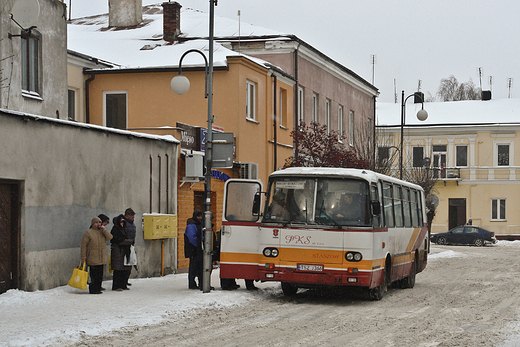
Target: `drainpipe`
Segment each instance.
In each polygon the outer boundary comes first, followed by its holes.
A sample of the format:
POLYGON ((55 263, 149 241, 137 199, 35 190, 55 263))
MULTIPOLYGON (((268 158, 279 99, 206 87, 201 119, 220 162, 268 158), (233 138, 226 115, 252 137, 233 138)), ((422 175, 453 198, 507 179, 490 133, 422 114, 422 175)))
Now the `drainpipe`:
POLYGON ((375 168, 376 158, 376 143, 377 145, 376 138, 376 96, 373 96, 373 110, 374 114, 373 119, 373 124, 372 128, 373 132, 372 141, 373 142, 372 151, 371 156, 372 154, 372 162, 374 165, 375 168))
POLYGON ((273 123, 274 131, 274 167, 273 171, 277 171, 277 119, 277 111, 276 113, 277 107, 277 101, 276 103, 277 97, 277 76, 273 74, 274 80, 274 101, 273 99, 274 115, 273 123))
MULTIPOLYGON (((298 90, 299 86, 298 71, 298 64, 299 48, 302 43, 298 43, 298 45, 294 52, 294 67, 295 87, 293 90, 294 97, 293 98, 293 115, 294 113, 293 120, 293 130, 296 130, 298 126, 298 116, 299 118, 298 111, 299 104, 298 95, 299 95, 298 90)), ((294 150, 294 158, 298 160, 298 146, 297 142, 293 140, 294 150)))
POLYGON ((160 155, 158 155, 159 161, 158 181, 158 212, 160 215, 161 211, 161 159, 162 159, 160 155))
POLYGON ((150 198, 149 196, 150 209, 150 213, 152 213, 152 178, 153 172, 152 161, 152 157, 151 155, 149 156, 150 162, 150 185, 149 190, 150 198))
POLYGON ((86 80, 85 83, 85 94, 86 112, 86 116, 85 114, 86 119, 86 123, 90 123, 90 116, 89 97, 89 86, 90 82, 94 80, 96 75, 91 73, 90 75, 91 77, 86 80))
POLYGON ((168 214, 170 213, 169 208, 169 155, 167 154, 165 154, 166 160, 166 213, 168 214))

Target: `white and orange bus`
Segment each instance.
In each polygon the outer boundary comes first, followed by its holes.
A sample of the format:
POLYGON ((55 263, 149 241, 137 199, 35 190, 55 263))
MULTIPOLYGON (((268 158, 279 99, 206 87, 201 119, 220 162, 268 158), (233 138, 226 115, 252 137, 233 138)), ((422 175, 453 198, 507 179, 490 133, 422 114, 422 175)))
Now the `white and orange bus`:
POLYGON ((309 288, 325 285, 366 287, 371 300, 380 300, 390 284, 394 283, 403 288, 414 287, 416 273, 421 272, 427 264, 428 243, 423 190, 420 186, 367 170, 334 168, 291 168, 271 173, 265 194, 260 181, 231 179, 226 182, 221 237, 220 278, 236 278, 266 281, 280 281, 284 295, 294 295, 299 288, 309 288), (266 198, 262 214, 261 198, 264 193, 266 198))

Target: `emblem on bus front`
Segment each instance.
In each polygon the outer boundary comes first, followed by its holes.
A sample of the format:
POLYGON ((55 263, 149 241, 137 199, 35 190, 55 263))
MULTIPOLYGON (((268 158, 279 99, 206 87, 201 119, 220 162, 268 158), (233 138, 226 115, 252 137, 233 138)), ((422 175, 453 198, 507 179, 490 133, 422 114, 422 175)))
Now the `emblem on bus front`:
POLYGON ((277 229, 273 229, 273 237, 278 237, 279 233, 279 230, 277 229))

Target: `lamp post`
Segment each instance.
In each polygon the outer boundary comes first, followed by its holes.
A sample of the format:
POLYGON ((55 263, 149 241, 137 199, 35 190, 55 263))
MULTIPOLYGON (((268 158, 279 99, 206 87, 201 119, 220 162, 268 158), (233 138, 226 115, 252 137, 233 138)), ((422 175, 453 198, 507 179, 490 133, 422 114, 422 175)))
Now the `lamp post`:
POLYGON ((181 57, 179 64, 179 74, 172 79, 171 84, 171 89, 178 94, 184 94, 189 90, 190 84, 188 79, 182 75, 182 60, 188 53, 195 52, 200 54, 204 57, 205 63, 205 96, 208 100, 207 115, 207 130, 205 142, 205 159, 206 163, 204 208, 204 226, 203 230, 204 240, 203 271, 202 290, 204 294, 210 292, 211 287, 210 282, 211 278, 212 260, 212 239, 213 241, 212 228, 211 201, 211 179, 213 139, 212 132, 212 127, 213 117, 212 113, 213 87, 213 73, 214 29, 214 7, 217 0, 210 0, 209 39, 209 47, 208 58, 199 50, 195 49, 191 49, 185 52, 181 57))
POLYGON ((403 89, 402 93, 401 116, 401 123, 400 128, 401 132, 400 143, 399 161, 400 179, 404 178, 403 177, 403 142, 404 136, 405 114, 405 106, 406 102, 409 98, 413 96, 420 99, 422 106, 421 110, 417 111, 417 118, 421 121, 425 121, 428 117, 428 113, 424 109, 424 98, 422 93, 417 92, 408 96, 405 99, 405 93, 403 89))

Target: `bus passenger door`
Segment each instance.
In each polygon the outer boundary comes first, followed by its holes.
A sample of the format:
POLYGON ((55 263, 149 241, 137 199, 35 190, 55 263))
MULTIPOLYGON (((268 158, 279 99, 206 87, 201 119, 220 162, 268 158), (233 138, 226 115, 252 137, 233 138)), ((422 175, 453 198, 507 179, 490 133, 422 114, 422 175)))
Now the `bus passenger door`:
POLYGON ((260 225, 260 211, 262 211, 261 200, 262 184, 260 180, 229 179, 225 185, 222 222, 221 236, 220 261, 220 278, 258 279, 258 248, 260 225))

